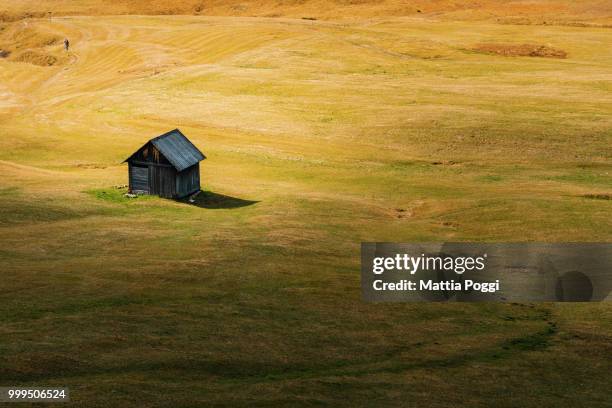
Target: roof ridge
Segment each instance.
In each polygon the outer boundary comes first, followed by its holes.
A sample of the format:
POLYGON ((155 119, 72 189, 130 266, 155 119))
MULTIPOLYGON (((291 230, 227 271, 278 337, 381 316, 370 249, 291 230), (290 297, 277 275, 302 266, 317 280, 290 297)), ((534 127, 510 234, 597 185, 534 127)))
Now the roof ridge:
POLYGON ((207 158, 177 127, 163 134, 151 139, 133 154, 126 161, 130 159, 140 150, 150 143, 175 167, 177 171, 181 171, 188 167, 193 165, 207 158))
POLYGON ((157 140, 171 135, 172 133, 177 132, 183 136, 183 137, 187 137, 180 131, 179 127, 169 131, 161 135, 155 137, 149 140, 149 142, 152 142, 153 140, 157 140))

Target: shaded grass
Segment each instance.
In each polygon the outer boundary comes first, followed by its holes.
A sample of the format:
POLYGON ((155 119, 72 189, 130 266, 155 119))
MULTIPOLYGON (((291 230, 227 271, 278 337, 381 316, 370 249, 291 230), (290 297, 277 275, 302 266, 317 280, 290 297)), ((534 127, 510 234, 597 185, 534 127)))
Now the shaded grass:
POLYGON ((19 189, 15 188, 4 189, 0 192, 0 196, 3 196, 0 208, 0 227, 4 227, 26 223, 36 223, 53 222, 81 218, 91 215, 94 212, 83 209, 74 209, 63 205, 61 198, 35 197, 37 196, 24 197, 20 195, 19 189))
POLYGON ((207 209, 232 209, 244 207, 256 204, 260 201, 248 200, 208 191, 203 191, 193 198, 193 203, 189 198, 182 201, 194 205, 194 206, 207 209))

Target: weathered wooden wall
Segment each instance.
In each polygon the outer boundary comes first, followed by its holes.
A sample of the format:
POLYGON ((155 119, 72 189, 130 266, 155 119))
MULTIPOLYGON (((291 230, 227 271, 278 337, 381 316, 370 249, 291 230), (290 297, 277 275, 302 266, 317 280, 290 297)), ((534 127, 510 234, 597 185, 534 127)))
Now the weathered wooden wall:
POLYGON ((145 165, 143 164, 135 164, 129 163, 129 187, 130 191, 148 194, 154 194, 168 198, 172 198, 176 196, 177 176, 176 170, 170 166, 163 166, 152 164, 145 165))
POLYGON ((134 192, 138 192, 149 193, 148 170, 148 166, 139 166, 129 163, 129 187, 130 191, 134 192))
POLYGON ((177 171, 172 167, 149 165, 149 190, 150 194, 156 194, 162 197, 169 198, 173 198, 176 194, 176 179, 177 171))
POLYGON ((176 193, 178 198, 181 198, 200 190, 200 172, 199 163, 198 163, 190 167, 177 174, 176 183, 176 193))

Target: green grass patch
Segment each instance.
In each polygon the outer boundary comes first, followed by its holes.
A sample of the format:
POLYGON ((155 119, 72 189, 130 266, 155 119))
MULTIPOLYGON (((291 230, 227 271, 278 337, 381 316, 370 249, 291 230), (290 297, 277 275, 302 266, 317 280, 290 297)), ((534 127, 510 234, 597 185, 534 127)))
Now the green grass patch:
POLYGON ((138 202, 149 201, 159 199, 159 197, 148 195, 136 195, 136 197, 130 197, 126 196, 128 190, 124 188, 106 188, 104 189, 95 189, 84 191, 89 195, 99 200, 112 203, 123 204, 133 204, 138 202))

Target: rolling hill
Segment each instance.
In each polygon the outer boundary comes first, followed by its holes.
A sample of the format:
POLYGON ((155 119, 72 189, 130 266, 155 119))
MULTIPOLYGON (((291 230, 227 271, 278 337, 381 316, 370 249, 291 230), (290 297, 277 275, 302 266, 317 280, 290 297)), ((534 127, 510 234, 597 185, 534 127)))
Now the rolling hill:
POLYGON ((25 386, 70 386, 73 407, 285 406, 487 407, 586 407, 609 406, 612 345, 612 308, 609 303, 364 304, 360 284, 360 242, 380 241, 417 242, 445 241, 522 242, 612 241, 612 30, 602 27, 608 2, 535 1, 531 2, 472 1, 374 2, 307 1, 205 2, 202 10, 193 2, 57 1, 2 2, 6 20, 0 30, 0 135, 0 384, 25 386), (127 167, 122 161, 149 139, 178 126, 208 158, 202 164, 203 195, 194 203, 145 196, 126 198, 127 167), (128 14, 197 13, 210 15, 132 15, 128 14), (70 38, 71 49, 63 50, 62 39, 70 38))
POLYGON ((467 20, 494 20, 507 23, 534 24, 577 24, 586 23, 609 24, 612 20, 612 4, 605 0, 587 0, 578 2, 569 0, 543 0, 521 1, 495 0, 354 0, 286 0, 282 1, 264 0, 182 0, 173 1, 165 0, 144 1, 140 0, 87 0, 78 2, 65 0, 45 0, 39 1, 26 0, 17 2, 0 1, 0 14, 6 19, 17 19, 25 16, 68 15, 159 14, 163 15, 176 14, 222 16, 245 16, 333 19, 425 16, 444 19, 467 20))

